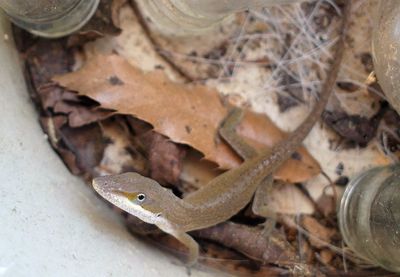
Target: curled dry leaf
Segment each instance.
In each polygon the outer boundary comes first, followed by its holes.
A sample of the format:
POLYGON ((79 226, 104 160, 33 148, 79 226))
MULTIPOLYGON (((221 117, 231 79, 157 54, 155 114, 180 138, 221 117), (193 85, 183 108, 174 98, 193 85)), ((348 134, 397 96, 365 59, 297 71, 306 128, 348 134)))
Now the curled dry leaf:
POLYGON ((48 136, 49 141, 56 151, 57 151, 68 168, 73 174, 77 175, 82 173, 80 169, 78 168, 77 164, 77 160, 75 154, 65 147, 60 143, 61 139, 60 128, 67 122, 67 118, 61 115, 60 116, 50 117, 41 117, 40 122, 43 129, 48 136))
POLYGON ((144 151, 146 155, 149 165, 149 174, 145 174, 158 181, 159 183, 164 185, 169 184, 177 184, 179 181, 179 177, 182 171, 183 164, 183 160, 186 154, 186 147, 172 142, 171 140, 160 134, 154 131, 150 124, 147 123, 131 116, 127 116, 126 119, 130 127, 135 135, 135 139, 144 151))
POLYGON ((327 227, 318 222, 316 219, 310 216, 304 216, 302 219, 302 225, 309 233, 309 240, 311 244, 312 245, 317 248, 322 248, 324 247, 331 242, 332 237, 336 234, 335 230, 327 227))
POLYGON ((61 129, 62 141, 71 152, 76 156, 77 160, 77 166, 81 169, 82 173, 86 174, 93 175, 94 169, 100 162, 101 158, 102 158, 105 145, 101 132, 99 125, 97 123, 93 123, 84 127, 76 128, 72 128, 65 126, 61 129))
POLYGON ((182 161, 185 155, 185 150, 183 147, 172 142, 165 137, 153 131, 151 131, 144 134, 141 138, 146 146, 148 150, 148 156, 150 164, 150 177, 158 182, 162 184, 175 184, 178 182, 182 169, 182 161))
MULTIPOLYGON (((162 72, 157 71, 145 74, 117 55, 99 55, 93 57, 78 71, 53 78, 61 85, 91 98, 100 103, 102 108, 114 110, 119 113, 132 115, 153 125, 156 132, 161 133, 177 143, 187 144, 203 153, 206 159, 216 163, 222 168, 227 169, 240 165, 240 159, 227 144, 218 139, 217 132, 220 123, 226 115, 227 111, 220 99, 219 95, 216 91, 205 86, 197 85, 184 85, 170 82, 162 72)), ((239 131, 241 135, 246 134, 248 139, 271 146, 283 138, 284 134, 263 116, 247 115, 239 131), (260 124, 268 129, 253 127, 247 126, 254 124, 260 124), (281 134, 271 136, 271 132, 281 134), (253 123, 249 118, 255 118, 253 123), (265 139, 268 135, 272 139, 265 139)), ((288 168, 285 173, 279 172, 282 179, 294 182, 303 181, 319 173, 319 164, 302 149, 284 164, 288 168)))
POLYGON ((335 211, 336 213, 336 208, 338 199, 333 195, 328 195, 327 193, 323 193, 316 203, 317 206, 324 216, 328 218, 330 216, 334 215, 335 211))
POLYGON ((101 128, 103 136, 108 142, 104 151, 104 154, 100 163, 96 169, 98 175, 117 174, 128 171, 134 171, 144 175, 148 175, 148 162, 146 157, 140 152, 141 145, 133 138, 125 121, 121 116, 115 116, 107 120, 101 121, 101 128))
POLYGON ((324 249, 319 253, 321 262, 325 265, 330 265, 330 263, 333 259, 334 257, 334 253, 328 249, 324 249))
POLYGON ((384 109, 381 109, 378 113, 371 118, 367 118, 359 115, 349 115, 343 112, 324 112, 324 119, 328 126, 329 126, 338 133, 337 134, 351 144, 355 144, 364 147, 375 137, 378 126, 380 121, 384 114, 384 109))
POLYGON ((66 50, 61 40, 46 40, 42 39, 27 50, 25 54, 26 58, 25 60, 26 64, 27 73, 30 83, 38 92, 40 95, 40 87, 50 82, 50 79, 55 75, 68 73, 73 64, 73 58, 66 50))
POLYGON ((52 111, 57 114, 63 114, 68 116, 68 125, 73 128, 80 127, 105 119, 113 115, 113 112, 97 107, 97 103, 92 100, 85 101, 75 93, 60 87, 53 83, 49 83, 41 86, 38 90, 38 94, 40 102, 44 111, 52 111))
POLYGON ((100 128, 97 123, 92 124, 79 128, 71 128, 66 124, 67 120, 65 116, 59 115, 61 116, 49 117, 41 117, 41 124, 43 128, 49 136, 50 143, 63 158, 64 161, 73 174, 93 174, 94 169, 99 163, 103 154, 105 145, 101 133, 100 128))
POLYGON ((68 37, 68 46, 74 46, 81 45, 87 42, 98 38, 107 35, 119 35, 121 32, 120 24, 118 15, 120 9, 128 0, 100 0, 99 6, 96 11, 92 18, 76 33, 68 37))
POLYGON ((133 118, 120 116, 115 116, 101 122, 103 135, 108 141, 101 163, 97 169, 99 175, 112 174, 118 174, 124 172, 133 171, 152 178, 163 184, 177 184, 181 172, 182 160, 185 155, 185 151, 184 147, 173 143, 163 136, 155 132, 149 127, 142 124, 133 118))
POLYGON ((73 57, 66 51, 65 46, 62 42, 57 40, 51 41, 40 39, 37 43, 28 49, 26 55, 26 67, 29 74, 30 83, 32 86, 32 98, 37 99, 46 115, 51 111, 58 115, 63 114, 68 115, 68 124, 72 127, 79 127, 107 118, 113 114, 109 111, 99 108, 96 102, 87 98, 84 100, 77 94, 60 87, 50 80, 52 76, 69 72, 73 62, 73 57))

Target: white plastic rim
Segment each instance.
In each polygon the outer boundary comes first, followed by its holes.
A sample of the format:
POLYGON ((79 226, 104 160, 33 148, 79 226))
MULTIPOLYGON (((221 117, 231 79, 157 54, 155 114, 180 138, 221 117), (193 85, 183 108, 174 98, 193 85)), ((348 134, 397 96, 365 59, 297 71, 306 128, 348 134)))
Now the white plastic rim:
POLYGON ((232 19, 234 13, 249 9, 281 4, 290 4, 305 1, 303 0, 221 0, 217 1, 213 0, 137 0, 142 12, 145 16, 150 18, 159 31, 167 35, 178 36, 187 36, 203 34, 216 28, 224 20, 232 19))
MULTIPOLYGON (((8 22, 0 16, 0 144, 0 276, 150 276, 169 276, 174 277, 187 276, 186 269, 176 260, 142 242, 128 233, 120 220, 94 192, 79 179, 71 175, 59 158, 50 147, 38 123, 38 117, 27 93, 18 57, 12 39, 8 22)), ((194 270, 191 275, 197 277, 215 276, 215 272, 209 273, 194 270)))

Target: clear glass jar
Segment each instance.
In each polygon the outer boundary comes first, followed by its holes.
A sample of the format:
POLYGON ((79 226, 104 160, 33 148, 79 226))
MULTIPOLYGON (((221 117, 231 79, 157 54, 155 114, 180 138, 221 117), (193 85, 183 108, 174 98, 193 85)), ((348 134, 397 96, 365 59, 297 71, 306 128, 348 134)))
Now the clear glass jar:
POLYGON ((388 270, 396 272, 400 272, 400 165, 392 165, 390 166, 374 168, 359 175, 352 180, 347 187, 341 201, 338 213, 339 223, 343 238, 347 245, 360 256, 374 264, 378 265, 388 270))
POLYGON ((373 34, 373 53, 374 69, 377 75, 378 81, 391 105, 400 113, 400 6, 398 0, 381 0, 373 34))
POLYGON ((205 31, 211 28, 226 18, 234 13, 248 9, 278 4, 285 4, 305 1, 303 0, 218 0, 220 1, 212 0, 139 0, 140 6, 146 15, 150 17, 157 27, 162 31, 169 34, 180 35, 194 34, 205 31))
POLYGON ((72 33, 80 28, 89 20, 96 10, 100 0, 0 0, 0 7, 15 24, 37 35, 48 37, 60 37, 72 33))

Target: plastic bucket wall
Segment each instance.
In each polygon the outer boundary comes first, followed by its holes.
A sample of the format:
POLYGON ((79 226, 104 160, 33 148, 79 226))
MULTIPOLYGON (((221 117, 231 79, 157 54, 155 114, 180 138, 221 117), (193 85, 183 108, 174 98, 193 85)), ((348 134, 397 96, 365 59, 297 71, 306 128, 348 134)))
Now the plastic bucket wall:
MULTIPOLYGON (((178 276, 187 276, 185 268, 171 258, 157 250, 150 247, 128 233, 120 220, 95 193, 78 178, 72 176, 50 146, 38 123, 38 116, 28 95, 22 73, 20 62, 13 43, 9 24, 0 14, 0 227, 0 276, 7 276, 178 276)), ((215 276, 215 273, 193 272, 193 276, 215 276)))

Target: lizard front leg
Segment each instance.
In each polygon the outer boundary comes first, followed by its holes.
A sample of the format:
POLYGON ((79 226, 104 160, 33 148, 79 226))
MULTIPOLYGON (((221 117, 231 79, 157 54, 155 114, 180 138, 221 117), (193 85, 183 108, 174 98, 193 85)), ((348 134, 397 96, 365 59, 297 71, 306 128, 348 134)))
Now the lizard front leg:
POLYGON ((191 267, 197 263, 199 256, 199 246, 197 242, 189 235, 187 233, 181 232, 174 232, 170 234, 173 236, 184 245, 188 250, 188 255, 186 263, 187 267, 189 271, 191 267))
POLYGON ((244 159, 247 160, 257 156, 257 151, 251 146, 244 141, 241 137, 237 135, 236 128, 240 123, 243 117, 244 113, 242 109, 234 107, 236 108, 232 108, 222 123, 219 129, 219 133, 224 140, 234 149, 236 153, 244 159))

